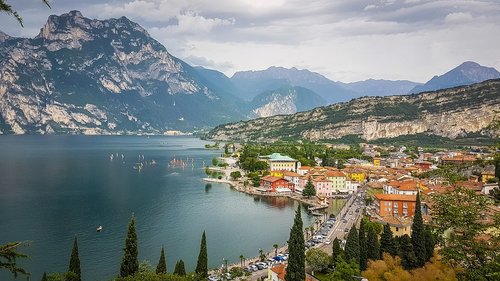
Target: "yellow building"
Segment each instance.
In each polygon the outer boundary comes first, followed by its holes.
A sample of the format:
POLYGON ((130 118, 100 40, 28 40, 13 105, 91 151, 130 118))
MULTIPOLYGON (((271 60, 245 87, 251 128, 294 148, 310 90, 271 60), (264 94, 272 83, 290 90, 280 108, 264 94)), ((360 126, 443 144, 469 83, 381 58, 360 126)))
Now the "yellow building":
POLYGON ((288 171, 297 172, 297 170, 301 167, 301 163, 298 161, 288 156, 282 155, 278 153, 273 153, 273 154, 265 156, 261 156, 260 159, 267 162, 269 166, 269 170, 272 171, 288 171))
POLYGON ((399 237, 405 235, 411 236, 411 232, 412 220, 408 218, 390 216, 386 216, 381 219, 382 220, 375 221, 384 225, 387 224, 389 225, 392 232, 395 237, 399 237))
POLYGON ((347 191, 346 190, 346 176, 343 172, 337 171, 327 171, 325 174, 326 179, 331 181, 332 183, 332 189, 336 191, 343 192, 347 191))
POLYGON ((278 170, 271 170, 270 173, 270 175, 274 177, 283 178, 284 176, 284 171, 278 170))
POLYGON ((494 171, 485 171, 481 173, 481 181, 484 183, 486 183, 489 179, 493 179, 495 176, 494 171))
POLYGON ((379 158, 373 158, 373 165, 376 166, 381 166, 381 159, 379 158))
POLYGON ((353 170, 349 170, 351 171, 346 171, 347 175, 351 180, 355 181, 360 182, 360 183, 365 181, 366 177, 365 173, 361 171, 353 170))

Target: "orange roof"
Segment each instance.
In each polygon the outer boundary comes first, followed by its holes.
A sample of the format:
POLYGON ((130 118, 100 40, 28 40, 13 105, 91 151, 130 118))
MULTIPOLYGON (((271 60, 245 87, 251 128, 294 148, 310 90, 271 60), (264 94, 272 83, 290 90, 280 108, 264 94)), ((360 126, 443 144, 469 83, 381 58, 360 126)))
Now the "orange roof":
POLYGON ((272 271, 277 274, 277 275, 279 279, 283 280, 285 279, 286 271, 286 266, 282 264, 276 266, 272 268, 271 267, 271 272, 272 271))
POLYGON ((288 171, 287 171, 283 173, 285 175, 283 176, 296 177, 300 177, 301 175, 297 173, 288 171))
POLYGON ((344 177, 346 176, 343 172, 337 171, 327 171, 325 174, 326 177, 344 177))
POLYGON ((401 183, 399 187, 396 188, 400 190, 412 191, 417 190, 418 184, 414 181, 406 181, 401 183))
POLYGON ((298 169, 301 170, 309 170, 312 168, 309 166, 302 166, 298 169))
POLYGON ((282 178, 270 176, 264 176, 266 177, 262 177, 261 180, 269 182, 274 182, 280 180, 282 180, 282 178))
POLYGON ((379 220, 377 220, 383 224, 388 224, 392 226, 397 226, 402 227, 411 226, 412 224, 412 220, 407 218, 390 216, 384 216, 379 220))
POLYGON ((416 202, 416 195, 410 195, 390 194, 375 194, 376 199, 380 201, 380 200, 385 201, 403 201, 416 202))

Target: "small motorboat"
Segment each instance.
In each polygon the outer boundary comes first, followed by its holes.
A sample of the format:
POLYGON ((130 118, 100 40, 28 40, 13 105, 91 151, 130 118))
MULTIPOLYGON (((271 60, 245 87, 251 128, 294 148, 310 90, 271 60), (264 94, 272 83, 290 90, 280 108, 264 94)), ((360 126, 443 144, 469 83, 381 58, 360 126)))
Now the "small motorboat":
POLYGON ((99 232, 101 232, 103 228, 104 227, 100 226, 98 227, 97 227, 96 231, 99 232))

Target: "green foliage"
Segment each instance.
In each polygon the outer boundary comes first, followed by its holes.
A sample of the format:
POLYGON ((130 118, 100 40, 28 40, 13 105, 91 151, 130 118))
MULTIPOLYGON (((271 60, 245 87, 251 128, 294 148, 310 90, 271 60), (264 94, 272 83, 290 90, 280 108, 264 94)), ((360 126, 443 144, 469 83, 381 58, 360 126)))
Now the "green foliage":
POLYGON ((360 270, 364 271, 367 267, 368 258, 367 253, 367 241, 366 230, 365 221, 366 220, 362 219, 360 224, 359 235, 359 247, 360 251, 359 258, 360 270))
POLYGON ((48 281, 47 275, 46 272, 44 272, 42 277, 41 281, 48 281))
POLYGON ((407 235, 405 234, 398 239, 399 241, 399 248, 398 255, 399 255, 401 259, 401 263, 404 269, 406 269, 406 270, 415 268, 420 267, 418 259, 415 254, 414 249, 411 238, 407 235))
POLYGON ((334 272, 333 272, 329 275, 327 280, 336 281, 352 281, 359 280, 359 278, 353 276, 359 276, 360 272, 359 267, 359 263, 352 259, 350 263, 348 263, 340 256, 339 260, 336 265, 335 270, 334 272))
POLYGON ((397 250, 393 236, 392 230, 391 230, 389 225, 385 223, 383 230, 380 240, 380 257, 385 252, 395 256, 397 255, 397 250))
POLYGON ((156 273, 159 274, 163 274, 167 272, 166 260, 165 257, 164 252, 164 248, 162 245, 160 256, 156 269, 156 273))
POLYGON ((368 233, 367 234, 367 258, 371 260, 379 260, 380 258, 380 244, 378 240, 377 234, 373 225, 374 224, 367 224, 368 233))
POLYGON ((340 245, 340 241, 337 237, 333 240, 332 245, 332 261, 335 266, 340 259, 339 258, 344 256, 344 254, 343 250, 340 245))
POLYGON ((213 157, 211 161, 212 165, 213 166, 217 166, 218 164, 219 163, 217 158, 215 157, 213 157))
POLYGON ((435 241, 434 237, 430 228, 430 226, 425 226, 424 234, 425 242, 426 261, 430 261, 430 260, 434 255, 435 241))
POLYGON ((24 258, 28 258, 28 256, 17 251, 17 248, 26 243, 20 242, 10 242, 0 246, 0 269, 7 269, 13 274, 16 279, 19 274, 28 275, 30 274, 27 271, 21 267, 17 266, 17 259, 24 258))
POLYGON ((208 277, 208 257, 207 252, 206 237, 205 230, 202 235, 200 250, 195 271, 198 275, 204 278, 208 277))
POLYGON ((245 273, 245 271, 240 267, 232 267, 229 272, 230 272, 231 276, 236 277, 240 277, 244 275, 245 273))
POLYGON ((186 276, 182 276, 173 274, 158 274, 153 271, 140 271, 133 275, 130 275, 126 277, 118 277, 113 281, 199 281, 204 280, 192 274, 186 276))
POLYGON ((76 273, 69 271, 71 272, 59 273, 51 273, 47 275, 46 276, 46 280, 51 281, 64 281, 75 280, 79 277, 76 274, 76 273))
POLYGON ((138 256, 137 236, 135 228, 135 218, 133 215, 128 226, 128 231, 125 243, 124 253, 121 264, 120 269, 120 276, 125 277, 133 274, 137 272, 139 267, 138 256))
POLYGON ((288 262, 287 273, 285 276, 285 281, 301 281, 305 280, 305 252, 304 254, 305 243, 303 233, 303 222, 301 216, 301 204, 297 208, 293 226, 292 226, 288 242, 289 256, 288 262))
POLYGON ((350 230, 347 237, 346 241, 345 250, 345 259, 348 261, 354 260, 355 262, 359 264, 360 262, 360 249, 358 233, 358 232, 355 225, 350 230))
POLYGON ((236 180, 240 178, 242 177, 240 176, 242 176, 240 171, 234 171, 230 173, 230 177, 234 180, 236 180))
POLYGON ((316 195, 316 191, 311 179, 311 177, 309 177, 308 181, 303 190, 302 195, 308 198, 309 198, 316 195))
POLYGON ((81 272, 78 247, 77 241, 77 237, 75 237, 71 254, 68 272, 72 272, 75 273, 76 277, 75 279, 72 279, 72 281, 81 281, 81 272))
POLYGON ((182 276, 186 276, 186 272, 184 263, 182 259, 180 259, 176 264, 175 266, 174 273, 176 275, 182 276))
MULTIPOLYGON (((427 256, 425 244, 425 237, 423 221, 422 217, 421 208, 420 193, 418 192, 416 197, 415 212, 413 220, 413 223, 411 227, 411 241, 413 246, 413 250, 416 257, 417 261, 414 267, 420 267, 424 265, 427 260, 426 259, 427 256)), ((403 256, 402 261, 403 266, 407 269, 405 266, 405 262, 403 256)))
POLYGON ((488 208, 489 203, 487 197, 476 194, 474 191, 459 187, 451 192, 434 196, 433 215, 433 219, 437 233, 441 236, 445 235, 445 239, 440 242, 441 246, 439 252, 443 257, 447 261, 453 265, 462 267, 465 269, 459 277, 463 280, 495 280, 493 279, 475 279, 478 272, 488 271, 492 268, 499 266, 494 263, 498 262, 498 249, 500 249, 500 244, 499 237, 494 235, 488 240, 477 238, 484 234, 484 231, 492 227, 497 227, 500 223, 500 218, 496 215, 493 222, 484 220, 485 216, 485 212, 488 208))
POLYGON ((311 248, 306 252, 305 261, 306 259, 308 265, 312 268, 313 271, 318 271, 323 272, 327 269, 331 262, 331 259, 329 255, 325 252, 319 249, 315 248, 311 248))
POLYGON ((438 169, 433 170, 419 174, 418 178, 442 178, 446 180, 451 184, 454 184, 459 181, 463 181, 467 180, 467 177, 461 173, 461 170, 469 168, 469 164, 464 164, 458 165, 448 164, 446 165, 442 165, 438 167, 438 169))

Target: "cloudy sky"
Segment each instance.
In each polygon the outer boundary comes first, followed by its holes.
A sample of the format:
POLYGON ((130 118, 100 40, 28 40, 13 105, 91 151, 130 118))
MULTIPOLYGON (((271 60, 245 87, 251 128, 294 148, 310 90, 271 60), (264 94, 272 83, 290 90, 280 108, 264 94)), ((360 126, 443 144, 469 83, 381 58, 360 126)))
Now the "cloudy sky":
POLYGON ((71 0, 49 0, 53 9, 49 9, 38 0, 9 0, 12 5, 24 19, 25 27, 21 28, 13 18, 4 14, 0 15, 0 29, 11 36, 34 37, 50 14, 60 14, 73 10, 80 10, 85 17, 102 19, 125 16, 145 27, 153 37, 165 45, 169 52, 193 65, 200 65, 221 71, 231 76, 235 71, 264 69, 272 65, 277 66, 305 68, 322 74, 335 81, 351 82, 370 78, 381 79, 406 79, 424 83, 434 75, 443 73, 465 61, 471 60, 500 70, 500 0, 259 0, 116 0, 112 1, 94 0, 77 1, 71 0))

